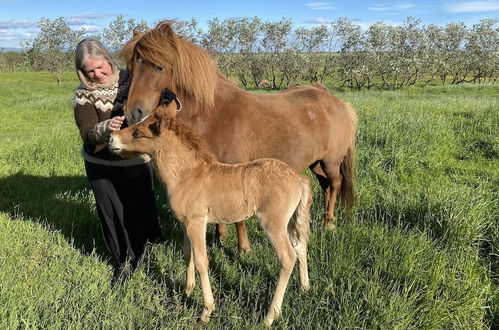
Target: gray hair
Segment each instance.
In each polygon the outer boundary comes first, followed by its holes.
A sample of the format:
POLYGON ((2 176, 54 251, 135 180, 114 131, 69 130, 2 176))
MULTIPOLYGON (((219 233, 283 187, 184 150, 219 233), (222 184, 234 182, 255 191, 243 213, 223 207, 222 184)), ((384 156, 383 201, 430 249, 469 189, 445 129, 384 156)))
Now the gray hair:
POLYGON ((112 58, 111 54, 105 46, 99 41, 93 38, 87 38, 82 40, 77 44, 75 52, 75 68, 82 82, 88 80, 84 78, 88 78, 86 74, 83 70, 83 67, 88 57, 100 57, 105 59, 111 66, 113 74, 117 69, 117 65, 112 58))

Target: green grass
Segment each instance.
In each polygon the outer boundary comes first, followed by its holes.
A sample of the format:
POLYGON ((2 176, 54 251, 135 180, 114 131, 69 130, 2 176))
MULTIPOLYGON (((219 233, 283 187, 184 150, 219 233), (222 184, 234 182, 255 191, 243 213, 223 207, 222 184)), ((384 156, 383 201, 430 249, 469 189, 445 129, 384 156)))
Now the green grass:
MULTIPOLYGON (((358 110, 360 120, 357 148, 357 203, 351 215, 339 212, 337 232, 326 231, 320 222, 321 196, 317 194, 312 210, 313 221, 309 249, 311 291, 304 295, 299 294, 296 271, 292 276, 284 300, 282 317, 276 321, 275 328, 476 329, 499 326, 499 133, 499 86, 462 85, 383 91, 336 91, 337 95, 358 110)), ((182 297, 185 266, 182 257, 182 237, 180 226, 166 208, 164 194, 158 185, 158 202, 166 244, 149 245, 145 258, 130 280, 112 287, 110 283, 112 271, 102 239, 92 194, 86 180, 80 155, 81 142, 72 116, 72 94, 78 84, 74 73, 64 75, 62 87, 57 87, 51 76, 44 73, 0 73, 0 270, 0 328, 43 328, 66 329, 95 328, 193 328, 203 300, 198 286, 192 299, 182 297)), ((253 252, 237 257, 235 229, 229 226, 229 237, 222 246, 209 246, 211 282, 218 308, 207 328, 259 328, 273 294, 279 267, 274 253, 256 222, 252 220, 248 225, 253 252)), ((208 240, 213 238, 213 227, 209 227, 208 240)))

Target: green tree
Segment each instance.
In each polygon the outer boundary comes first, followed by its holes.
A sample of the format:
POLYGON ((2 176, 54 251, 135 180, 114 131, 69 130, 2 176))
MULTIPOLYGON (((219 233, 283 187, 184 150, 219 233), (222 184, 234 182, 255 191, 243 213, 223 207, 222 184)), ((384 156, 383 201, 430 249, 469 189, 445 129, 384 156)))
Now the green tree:
POLYGON ((111 49, 109 50, 116 52, 120 50, 124 45, 133 35, 133 31, 136 30, 143 32, 147 32, 149 29, 146 21, 142 20, 139 24, 133 18, 125 19, 124 15, 121 14, 116 16, 115 20, 111 22, 108 27, 104 28, 103 32, 101 36, 102 41, 111 49))
POLYGON ((40 31, 34 38, 22 43, 28 61, 35 70, 51 72, 56 80, 59 86, 61 82, 61 73, 73 67, 74 59, 74 55, 73 51, 77 43, 84 36, 85 30, 72 30, 63 16, 53 20, 42 18, 39 23, 40 31))

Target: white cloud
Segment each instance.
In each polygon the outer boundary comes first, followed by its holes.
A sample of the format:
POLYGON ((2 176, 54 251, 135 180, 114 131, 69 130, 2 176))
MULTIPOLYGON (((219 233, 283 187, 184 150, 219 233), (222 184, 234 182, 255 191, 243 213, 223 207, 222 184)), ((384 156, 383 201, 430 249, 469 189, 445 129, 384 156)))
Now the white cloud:
POLYGON ((36 22, 25 20, 1 20, 0 23, 0 29, 14 29, 25 28, 29 28, 37 26, 38 22, 36 22))
POLYGON ((373 11, 380 11, 378 12, 385 11, 390 11, 391 9, 392 8, 384 7, 368 7, 368 10, 373 11))
POLYGON ((401 4, 399 5, 394 5, 394 8, 399 10, 403 10, 410 9, 416 7, 416 5, 410 4, 401 4))
POLYGON ((90 33, 101 32, 103 28, 102 26, 96 25, 82 25, 81 28, 85 30, 85 31, 90 33))
POLYGON ((306 6, 313 10, 333 10, 337 8, 333 6, 332 5, 332 4, 328 2, 310 2, 312 3, 307 3, 306 6))
POLYGON ((470 2, 465 2, 450 4, 445 7, 446 11, 453 13, 479 12, 499 11, 499 1, 468 1, 470 2))
POLYGON ((21 49, 21 47, 20 42, 25 40, 29 37, 25 34, 21 33, 15 33, 9 30, 1 29, 0 30, 0 48, 9 49, 21 49))
POLYGON ((368 7, 368 10, 373 11, 381 12, 398 11, 402 11, 414 8, 416 7, 416 5, 409 3, 406 3, 402 4, 387 5, 381 6, 374 6, 368 7))
POLYGON ((117 16, 120 14, 113 13, 103 14, 87 13, 83 13, 81 14, 66 16, 66 17, 70 19, 104 19, 117 16))
POLYGON ((333 22, 333 20, 320 17, 312 20, 305 21, 304 23, 307 24, 313 24, 318 25, 329 24, 333 22))

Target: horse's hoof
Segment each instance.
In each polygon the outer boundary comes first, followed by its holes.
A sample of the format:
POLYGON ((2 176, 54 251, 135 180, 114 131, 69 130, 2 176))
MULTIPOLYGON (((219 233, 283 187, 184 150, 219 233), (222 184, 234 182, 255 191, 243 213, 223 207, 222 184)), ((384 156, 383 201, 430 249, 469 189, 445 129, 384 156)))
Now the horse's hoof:
POLYGON ((210 318, 206 318, 200 317, 198 318, 196 323, 199 325, 202 325, 208 323, 209 319, 210 318))
POLYGON ((336 224, 332 221, 328 221, 330 222, 325 222, 324 226, 325 226, 326 229, 334 232, 337 230, 336 224))
POLYGON ((249 246, 247 247, 239 247, 238 250, 240 256, 242 256, 250 252, 251 252, 251 248, 249 246))

